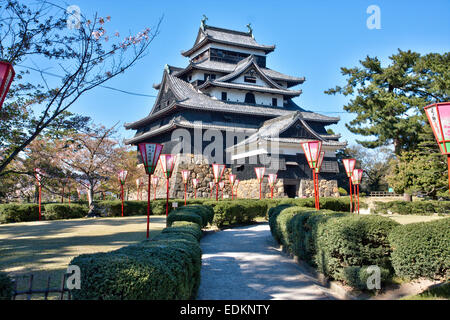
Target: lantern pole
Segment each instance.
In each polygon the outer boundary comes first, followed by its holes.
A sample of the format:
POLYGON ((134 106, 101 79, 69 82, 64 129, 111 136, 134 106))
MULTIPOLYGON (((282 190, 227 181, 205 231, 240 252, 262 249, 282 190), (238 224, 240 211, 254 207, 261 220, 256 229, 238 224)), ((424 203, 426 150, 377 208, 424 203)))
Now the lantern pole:
POLYGON ((360 205, 359 198, 360 194, 359 189, 359 183, 357 186, 358 203, 358 208, 357 206, 358 210, 358 214, 360 214, 360 205))
POLYGON ((147 216, 147 232, 146 237, 148 240, 149 236, 149 229, 150 219, 151 203, 150 205, 151 198, 150 194, 151 190, 151 174, 149 174, 148 177, 148 195, 147 216))
POLYGON ((39 187, 39 221, 41 221, 41 184, 39 181, 38 185, 39 185, 38 189, 39 187))

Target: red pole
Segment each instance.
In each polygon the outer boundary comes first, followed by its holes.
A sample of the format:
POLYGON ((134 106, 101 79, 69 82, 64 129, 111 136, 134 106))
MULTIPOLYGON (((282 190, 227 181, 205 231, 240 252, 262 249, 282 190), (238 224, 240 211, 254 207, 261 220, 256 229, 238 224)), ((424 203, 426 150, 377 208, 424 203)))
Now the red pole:
POLYGON ((273 189, 274 189, 272 186, 271 191, 271 198, 273 201, 273 189))
POLYGON ((447 156, 448 171, 449 187, 449 191, 450 189, 450 154, 448 155, 447 156))
POLYGON ((151 181, 151 175, 149 175, 148 192, 148 196, 147 213, 147 234, 146 238, 149 239, 149 232, 150 214, 151 207, 150 205, 150 201, 151 181))
POLYGON ((71 201, 71 197, 70 186, 68 190, 69 194, 68 201, 70 207, 71 201))
POLYGON ((168 206, 169 208, 169 178, 167 178, 166 196, 166 218, 168 217, 168 213, 169 211, 168 206))
POLYGON ((218 189, 219 187, 217 182, 216 187, 216 201, 218 201, 218 189))
POLYGON ((316 186, 315 171, 316 170, 312 169, 313 177, 313 186, 314 192, 315 204, 315 208, 317 211, 317 193, 316 186))
POLYGON ((196 189, 194 189, 194 194, 196 200, 196 189))
POLYGON ((187 197, 187 185, 185 182, 185 205, 186 207, 187 197))
POLYGON ((360 213, 360 209, 359 198, 359 183, 357 186, 357 191, 358 205, 358 215, 360 213))
POLYGON ((222 201, 224 197, 224 187, 222 190, 222 201))
POLYGON ((320 193, 319 180, 319 176, 317 172, 316 175, 316 186, 317 194, 316 192, 317 196, 317 210, 320 210, 320 193))
POLYGON ((352 186, 351 177, 349 177, 349 182, 350 198, 350 212, 353 212, 353 203, 352 190, 352 186))
POLYGON ((260 193, 260 197, 259 197, 261 201, 262 197, 261 193, 262 191, 262 181, 260 181, 260 189, 259 187, 260 191, 259 189, 260 193))
POLYGON ((354 212, 357 212, 357 198, 356 185, 353 185, 354 189, 354 212))
POLYGON ((39 182, 39 221, 41 221, 41 186, 39 182))
POLYGON ((122 206, 122 218, 124 215, 124 193, 123 186, 121 183, 121 190, 122 206))
POLYGON ((64 203, 64 186, 63 184, 62 191, 62 196, 61 203, 64 203))

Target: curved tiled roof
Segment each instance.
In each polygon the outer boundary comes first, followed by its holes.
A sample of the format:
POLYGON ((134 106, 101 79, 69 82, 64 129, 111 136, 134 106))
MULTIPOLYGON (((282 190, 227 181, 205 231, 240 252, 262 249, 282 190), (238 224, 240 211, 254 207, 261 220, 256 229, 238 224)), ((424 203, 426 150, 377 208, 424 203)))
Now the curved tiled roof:
POLYGON ((232 103, 211 98, 195 88, 193 85, 165 72, 162 83, 166 81, 169 87, 170 87, 177 100, 168 107, 158 111, 152 111, 149 116, 134 122, 125 124, 125 128, 132 129, 144 124, 156 117, 167 112, 171 108, 178 106, 192 109, 209 111, 226 112, 240 114, 244 114, 259 115, 277 117, 291 114, 296 111, 300 112, 305 120, 333 123, 337 123, 339 118, 325 116, 312 112, 306 111, 294 104, 288 108, 282 107, 278 107, 264 106, 240 103, 232 103))
POLYGON ((265 51, 267 53, 274 51, 275 47, 274 45, 262 45, 256 42, 253 36, 249 33, 232 30, 210 26, 205 26, 205 29, 200 28, 198 34, 196 42, 192 48, 181 53, 184 56, 188 56, 203 46, 210 42, 213 42, 254 49, 265 51))

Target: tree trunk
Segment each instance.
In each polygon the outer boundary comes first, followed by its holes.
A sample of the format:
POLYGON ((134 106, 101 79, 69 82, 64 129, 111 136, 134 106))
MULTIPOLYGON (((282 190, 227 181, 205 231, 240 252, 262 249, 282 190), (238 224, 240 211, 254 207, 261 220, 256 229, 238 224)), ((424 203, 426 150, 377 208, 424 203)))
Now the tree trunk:
POLYGON ((412 200, 412 195, 407 193, 404 193, 403 196, 404 201, 411 202, 412 200))
POLYGON ((89 186, 88 193, 88 203, 89 207, 90 207, 93 201, 94 197, 94 187, 91 183, 89 186))

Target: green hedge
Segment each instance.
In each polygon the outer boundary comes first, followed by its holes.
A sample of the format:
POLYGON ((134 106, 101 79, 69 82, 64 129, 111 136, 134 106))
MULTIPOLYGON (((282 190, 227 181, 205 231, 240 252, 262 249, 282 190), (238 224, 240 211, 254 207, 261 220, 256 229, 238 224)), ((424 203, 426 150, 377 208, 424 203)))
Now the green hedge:
POLYGON ((376 216, 359 216, 351 214, 324 210, 318 211, 308 208, 295 206, 287 207, 280 207, 269 212, 269 222, 273 236, 277 241, 285 246, 288 251, 315 267, 321 272, 334 279, 341 280, 355 287, 360 287, 367 278, 366 267, 372 265, 376 265, 381 268, 383 282, 393 275, 389 257, 391 250, 387 238, 390 231, 399 224, 388 218, 376 216))
POLYGON ((398 223, 389 218, 376 216, 345 216, 343 217, 334 217, 317 226, 317 232, 315 236, 316 250, 314 257, 314 263, 319 271, 338 280, 347 280, 346 273, 346 268, 353 266, 361 267, 375 265, 393 275, 393 271, 390 259, 391 247, 388 241, 388 236, 392 229, 399 225, 398 223))
POLYGON ((174 221, 186 221, 196 223, 202 227, 206 227, 210 223, 213 221, 214 213, 213 209, 211 207, 204 205, 187 205, 189 206, 184 206, 172 211, 167 218, 167 222, 170 227, 174 221))
POLYGON ((77 204, 46 204, 45 207, 45 216, 44 214, 46 220, 72 219, 81 218, 85 217, 88 213, 88 208, 85 206, 77 204))
POLYGON ((432 278, 430 279, 448 277, 450 268, 450 218, 445 218, 434 221, 422 223, 416 223, 400 226, 394 229, 388 237, 393 249, 391 256, 393 266, 397 275, 401 277, 412 279, 423 277, 432 278))
MULTIPOLYGON (((0 223, 24 222, 31 221, 39 221, 39 206, 36 204, 4 204, 0 206, 0 223)), ((41 207, 42 211, 45 208, 41 207)))
POLYGON ((429 215, 437 213, 438 214, 450 214, 450 201, 412 201, 414 202, 401 201, 378 202, 374 202, 374 207, 372 210, 373 213, 382 214, 388 214, 388 212, 404 215, 411 215, 409 214, 418 215, 429 215))
POLYGON ((10 300, 12 299, 13 291, 13 282, 6 273, 2 272, 0 272, 0 300, 10 300))
MULTIPOLYGON (((193 299, 196 297, 200 281, 201 259, 201 249, 198 241, 201 236, 200 225, 195 223, 175 221, 172 227, 165 228, 158 236, 149 241, 144 241, 138 244, 125 247, 112 252, 80 255, 72 260, 70 264, 79 266, 82 271, 81 276, 81 290, 73 290, 72 295, 75 300, 177 300, 193 299)), ((205 211, 199 206, 191 206, 190 210, 205 211)), ((203 214, 199 213, 198 217, 202 219, 203 214)))

